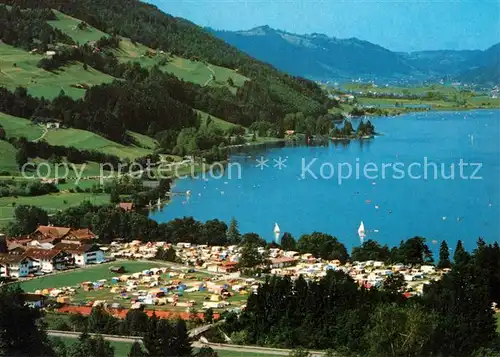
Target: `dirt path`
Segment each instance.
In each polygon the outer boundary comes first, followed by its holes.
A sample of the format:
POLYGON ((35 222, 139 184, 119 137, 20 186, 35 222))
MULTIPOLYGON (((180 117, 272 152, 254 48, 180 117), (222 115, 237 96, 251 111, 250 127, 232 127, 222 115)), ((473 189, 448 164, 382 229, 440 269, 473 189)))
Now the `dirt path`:
POLYGON ((44 131, 44 132, 40 137, 33 140, 31 141, 33 142, 37 142, 41 140, 45 137, 48 132, 48 130, 45 126, 41 125, 40 126, 44 131))
POLYGON ((209 66, 211 65, 207 65, 207 69, 211 72, 211 75, 209 79, 203 84, 203 87, 207 86, 213 79, 214 81, 215 75, 215 71, 209 66))

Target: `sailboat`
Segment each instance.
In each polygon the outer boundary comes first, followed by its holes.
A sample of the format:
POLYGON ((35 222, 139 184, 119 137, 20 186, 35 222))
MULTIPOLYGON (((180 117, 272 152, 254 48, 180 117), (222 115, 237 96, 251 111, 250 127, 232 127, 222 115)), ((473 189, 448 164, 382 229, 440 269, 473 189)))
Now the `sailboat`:
POLYGON ((363 242, 363 239, 366 237, 364 225, 363 221, 362 220, 358 229, 358 234, 360 238, 361 242, 363 242))
POLYGON ((280 229, 277 223, 275 223, 274 231, 275 237, 276 244, 277 243, 279 243, 280 231, 280 229))

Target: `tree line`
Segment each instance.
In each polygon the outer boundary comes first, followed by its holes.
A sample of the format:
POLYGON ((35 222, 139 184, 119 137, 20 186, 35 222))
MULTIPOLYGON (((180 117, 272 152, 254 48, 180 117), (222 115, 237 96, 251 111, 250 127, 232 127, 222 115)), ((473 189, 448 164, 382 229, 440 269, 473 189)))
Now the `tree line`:
POLYGON ((0 286, 0 356, 56 357, 114 357, 114 349, 111 344, 100 336, 101 333, 142 336, 143 344, 135 343, 130 347, 129 357, 158 357, 162 356, 201 357, 218 356, 211 350, 203 349, 195 353, 192 349, 186 322, 180 319, 173 321, 159 318, 154 314, 150 317, 141 310, 130 310, 123 321, 112 316, 101 307, 94 308, 88 317, 76 314, 56 322, 58 329, 83 332, 75 343, 67 344, 61 339, 49 339, 43 319, 45 314, 38 308, 30 307, 22 290, 14 285, 0 286), (98 334, 94 337, 89 336, 90 332, 98 334))
POLYGON ((105 163, 109 164, 112 167, 117 168, 121 161, 117 156, 108 154, 94 150, 80 150, 73 147, 69 147, 57 145, 50 145, 44 140, 32 142, 23 137, 17 138, 13 137, 8 140, 17 150, 16 157, 17 164, 21 167, 28 162, 28 158, 37 158, 37 157, 57 163, 62 157, 66 157, 67 161, 77 164, 81 164, 89 161, 105 163), (48 160, 52 158, 54 160, 48 160))
POLYGON ((14 3, 9 10, 4 4, 0 4, 0 22, 2 25, 0 29, 0 40, 4 43, 30 51, 35 47, 42 51, 46 51, 49 45, 58 43, 73 44, 73 40, 68 36, 59 30, 54 28, 47 23, 47 21, 56 20, 56 16, 50 9, 44 8, 22 10, 14 3))
POLYGON ((11 179, 5 180, 0 180, 0 197, 19 196, 39 196, 59 192, 59 190, 56 185, 52 183, 36 182, 18 181, 11 179))
MULTIPOLYGON (((53 100, 32 98, 24 88, 19 88, 13 93, 1 88, 0 110, 9 114, 37 121, 44 120, 58 120, 65 126, 92 131, 117 142, 129 145, 134 140, 127 134, 130 130, 154 137, 162 144, 161 148, 169 153, 203 154, 207 161, 224 160, 226 155, 219 147, 229 142, 215 129, 201 130, 199 117, 191 108, 196 108, 241 125, 248 126, 255 122, 277 126, 277 131, 272 136, 284 137, 284 127, 281 119, 289 112, 300 112, 319 119, 314 131, 325 132, 331 127, 331 119, 326 110, 335 103, 326 97, 317 85, 307 80, 284 75, 270 67, 237 52, 240 59, 238 63, 232 62, 232 68, 242 70, 239 65, 248 66, 248 74, 252 79, 237 89, 236 96, 226 87, 203 86, 181 80, 155 66, 149 69, 144 68, 138 63, 121 63, 111 49, 119 47, 119 34, 134 38, 134 34, 122 31, 128 24, 130 13, 125 11, 121 20, 117 19, 115 13, 127 8, 134 14, 134 21, 141 21, 141 38, 150 30, 164 30, 163 25, 172 31, 159 33, 155 37, 161 41, 153 48, 161 48, 166 45, 167 37, 169 46, 165 50, 176 54, 174 42, 180 46, 187 46, 184 42, 177 43, 178 37, 186 35, 204 39, 210 45, 197 48, 217 63, 223 63, 207 54, 214 52, 226 56, 217 46, 228 47, 223 42, 206 35, 196 27, 186 26, 176 36, 171 33, 180 31, 168 15, 160 14, 155 9, 135 1, 124 4, 94 4, 90 2, 76 2, 66 5, 45 1, 46 5, 71 13, 75 12, 85 20, 78 26, 90 23, 104 30, 110 30, 111 36, 100 40, 94 44, 69 45, 73 42, 65 41, 55 49, 55 54, 40 61, 39 66, 47 70, 54 70, 70 62, 81 61, 85 71, 89 66, 122 80, 87 88, 85 98, 75 100, 65 95, 64 90, 53 100), (113 5, 113 26, 110 27, 109 19, 101 16, 113 5), (152 25, 140 10, 155 16, 157 20, 152 25), (96 10, 100 9, 90 19, 85 11, 96 10)), ((11 11, 19 12, 31 19, 55 20, 55 16, 50 9, 39 9, 43 4, 39 1, 8 1, 15 6, 10 10, 4 7, 4 14, 13 20, 12 26, 16 25, 11 11), (34 8, 38 10, 21 11, 18 6, 34 8)), ((39 39, 32 35, 31 42, 36 43, 39 39)), ((239 138, 230 144, 237 144, 243 141, 239 138)), ((145 44, 154 45, 149 37, 145 44)))
POLYGON ((306 281, 302 276, 293 281, 286 277, 273 276, 261 285, 257 293, 249 296, 246 308, 239 317, 235 315, 227 317, 223 329, 233 340, 243 344, 255 344, 272 347, 316 349, 332 349, 347 356, 400 357, 438 356, 443 357, 497 356, 500 351, 500 342, 491 303, 499 300, 498 289, 500 281, 500 249, 497 243, 489 246, 479 239, 477 247, 471 254, 462 249, 455 257, 449 273, 425 286, 423 295, 406 299, 388 283, 380 289, 359 287, 352 278, 340 271, 329 271, 323 279, 306 281))
MULTIPOLYGON (((380 261, 388 264, 397 263, 414 266, 433 264, 435 260, 425 238, 416 236, 400 242, 399 246, 390 248, 373 240, 368 240, 359 246, 353 248, 350 256, 345 245, 332 235, 319 232, 301 235, 297 240, 288 232, 284 233, 279 244, 273 242, 269 243, 255 233, 240 234, 237 221, 233 218, 228 226, 225 222, 216 219, 200 222, 191 217, 177 218, 165 223, 158 223, 140 211, 134 212, 124 211, 112 205, 96 206, 88 202, 59 212, 50 218, 53 225, 81 228, 90 227, 100 238, 102 243, 107 243, 118 237, 128 240, 140 239, 144 241, 166 241, 172 243, 182 242, 203 245, 218 246, 237 245, 250 247, 249 256, 256 256, 255 251, 260 247, 276 247, 301 253, 309 253, 324 260, 338 260, 342 263, 349 261, 380 261)), ((37 207, 21 205, 15 208, 15 218, 9 229, 9 234, 13 236, 25 235, 33 232, 39 224, 45 225, 48 221, 47 212, 37 207)), ((144 205, 163 195, 169 190, 170 180, 161 180, 159 186, 144 197, 134 198, 144 194, 142 186, 136 181, 125 178, 125 181, 115 182, 105 188, 106 192, 115 191, 119 194, 128 194, 133 200, 137 200, 139 206, 144 205)), ((448 245, 442 241, 437 266, 442 269, 451 267, 448 245)), ((454 261, 464 250, 463 243, 459 240, 455 249, 454 261)), ((254 267, 262 261, 258 260, 256 264, 246 263, 245 267, 254 267)))
MULTIPOLYGON (((241 124, 250 125, 243 120, 262 119, 263 109, 267 120, 283 116, 292 109, 295 113, 301 111, 309 115, 325 114, 331 104, 318 85, 309 80, 289 76, 244 54, 189 22, 162 13, 153 6, 135 1, 122 2, 115 1, 98 4, 91 1, 73 1, 63 4, 57 1, 48 0, 42 1, 20 0, 10 0, 7 4, 16 4, 24 8, 53 8, 78 18, 112 35, 120 35, 153 48, 198 61, 204 61, 234 69, 251 78, 238 91, 236 97, 238 105, 232 105, 234 97, 227 88, 201 87, 197 90, 204 96, 195 107, 206 111, 208 105, 214 110, 213 114, 236 123, 235 118, 244 114, 241 124)), ((113 70, 108 64, 108 69, 113 70)))

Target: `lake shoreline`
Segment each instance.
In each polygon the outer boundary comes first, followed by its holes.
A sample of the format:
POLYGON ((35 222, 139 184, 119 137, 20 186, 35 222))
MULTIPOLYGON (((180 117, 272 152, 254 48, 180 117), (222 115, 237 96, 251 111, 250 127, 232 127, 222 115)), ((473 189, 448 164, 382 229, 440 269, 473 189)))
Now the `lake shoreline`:
POLYGON ((226 169, 226 174, 220 179, 212 179, 207 175, 207 180, 176 180, 176 190, 184 192, 189 190, 193 193, 188 203, 183 197, 173 198, 161 213, 155 212, 149 216, 161 223, 180 217, 191 216, 202 221, 216 218, 228 222, 233 215, 239 221, 241 231, 253 231, 268 240, 273 239, 272 229, 276 221, 286 231, 296 236, 316 230, 336 236, 348 245, 359 242, 356 231, 361 219, 370 232, 370 238, 391 245, 416 234, 439 242, 442 238, 454 242, 458 239, 473 243, 479 235, 488 240, 495 238, 493 233, 498 225, 495 220, 500 204, 495 198, 499 189, 490 190, 500 171, 497 161, 491 161, 492 153, 499 152, 493 136, 497 134, 499 110, 481 110, 462 112, 436 111, 406 115, 394 120, 373 119, 373 123, 383 135, 375 140, 351 140, 349 145, 335 145, 343 141, 328 139, 329 145, 307 145, 303 143, 270 143, 240 147, 229 153, 231 162, 241 165, 243 174, 239 180, 235 175, 236 169, 226 169), (458 162, 458 157, 475 163, 479 157, 484 161, 481 173, 483 181, 432 179, 410 179, 407 173, 404 181, 397 179, 398 173, 386 165, 386 180, 380 178, 382 165, 398 163, 408 173, 410 163, 420 163, 422 168, 414 165, 410 168, 415 175, 423 174, 425 157, 440 170, 440 166, 458 162), (342 185, 338 183, 339 165, 342 165, 344 177, 350 164, 354 176, 358 162, 362 174, 367 163, 375 163, 379 169, 379 178, 342 179, 342 185), (473 202, 459 193, 465 190, 475 194, 473 202), (280 157, 287 160, 281 171, 275 164, 280 157), (266 166, 258 166, 261 156, 268 160, 266 166), (455 155, 443 157, 443 150, 455 155), (475 141, 471 141, 469 134, 474 134, 475 141), (300 177, 305 167, 305 178, 300 177), (417 210, 423 204, 426 210, 417 210), (322 173, 329 177, 323 180, 322 173), (424 226, 418 222, 428 222, 424 226), (231 171, 232 179, 227 178, 231 171))

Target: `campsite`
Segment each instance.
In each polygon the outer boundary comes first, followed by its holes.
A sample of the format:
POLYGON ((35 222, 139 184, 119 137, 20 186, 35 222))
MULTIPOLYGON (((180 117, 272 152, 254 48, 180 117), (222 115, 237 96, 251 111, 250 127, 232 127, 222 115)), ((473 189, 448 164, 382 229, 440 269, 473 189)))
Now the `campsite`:
MULTIPOLYGON (((165 311, 177 313, 190 312, 200 312, 209 308, 219 312, 232 309, 240 309, 246 302, 249 291, 257 286, 252 279, 232 279, 219 274, 197 271, 191 268, 156 262, 134 261, 125 261, 119 260, 112 263, 101 264, 82 269, 55 274, 21 283, 21 287, 27 292, 48 297, 48 302, 54 302, 59 308, 68 305, 75 307, 85 307, 90 308, 98 306, 116 310, 143 308, 149 310, 165 311)), ((59 311, 78 312, 74 308, 64 309, 59 311)), ((81 309, 81 313, 85 313, 86 309, 81 309)))

